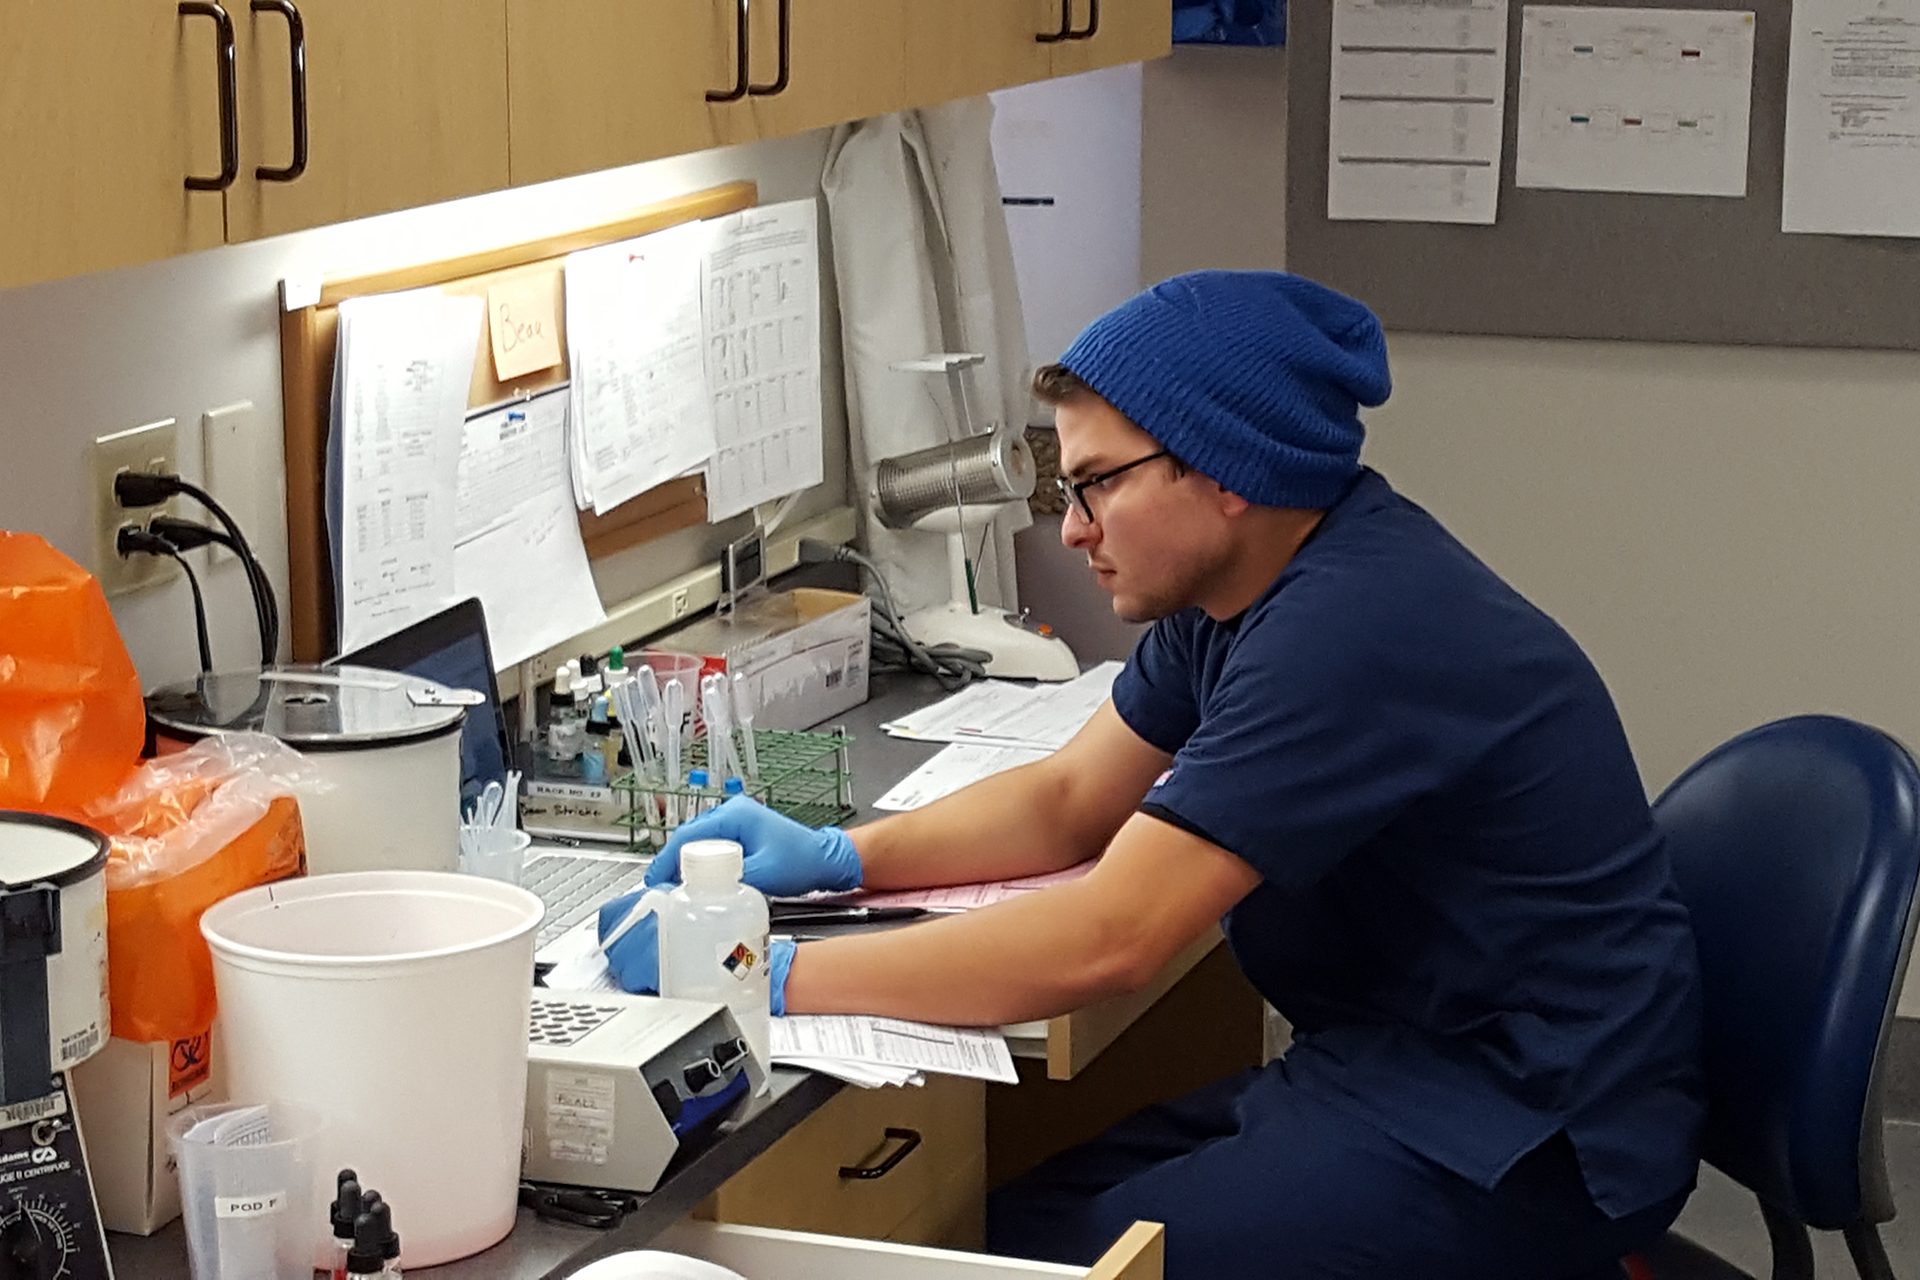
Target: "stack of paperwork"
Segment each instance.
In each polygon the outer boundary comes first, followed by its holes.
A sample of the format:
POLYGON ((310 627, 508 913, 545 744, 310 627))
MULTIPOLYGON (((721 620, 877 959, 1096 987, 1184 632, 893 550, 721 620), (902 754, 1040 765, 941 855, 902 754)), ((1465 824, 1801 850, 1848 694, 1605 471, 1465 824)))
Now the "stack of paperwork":
POLYGON ((1017 1084, 1017 1076, 1005 1036, 995 1029, 945 1027, 880 1017, 829 1015, 793 1015, 772 1020, 772 1053, 777 1064, 811 1069, 863 1087, 922 1085, 927 1072, 1017 1084))
POLYGON ((883 725, 889 735, 907 739, 951 744, 882 796, 874 807, 895 812, 922 807, 985 777, 1037 760, 1062 746, 1080 730, 1106 700, 1123 663, 1105 662, 1066 684, 1031 686, 991 680, 972 683, 949 698, 883 725))
POLYGON ((570 254, 565 264, 566 330, 568 336, 573 425, 570 460, 578 505, 602 515, 640 494, 701 466, 713 453, 712 413, 706 385, 699 285, 701 256, 709 233, 705 223, 688 223, 633 240, 570 254))
POLYGON ((816 203, 805 199, 681 226, 570 255, 565 264, 566 324, 573 381, 572 469, 578 505, 602 515, 646 490, 704 467, 710 520, 719 520, 823 481, 816 203))

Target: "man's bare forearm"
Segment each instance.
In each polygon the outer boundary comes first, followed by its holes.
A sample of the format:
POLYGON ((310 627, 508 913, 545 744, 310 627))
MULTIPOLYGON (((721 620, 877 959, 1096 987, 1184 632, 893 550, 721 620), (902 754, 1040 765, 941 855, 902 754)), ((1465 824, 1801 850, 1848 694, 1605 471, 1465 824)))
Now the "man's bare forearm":
POLYGON ((805 943, 796 955, 785 990, 789 1013, 864 1013, 960 1026, 989 1026, 1053 1016, 1126 991, 1137 980, 1123 926, 1084 909, 1082 897, 1064 886, 951 918, 870 934, 805 943))
POLYGON ((1058 773, 1046 760, 989 777, 919 810, 893 815, 861 827, 851 833, 862 864, 863 888, 900 889, 972 883, 1041 874, 1070 867, 1098 854, 1113 831, 1083 821, 1076 830, 1058 773))

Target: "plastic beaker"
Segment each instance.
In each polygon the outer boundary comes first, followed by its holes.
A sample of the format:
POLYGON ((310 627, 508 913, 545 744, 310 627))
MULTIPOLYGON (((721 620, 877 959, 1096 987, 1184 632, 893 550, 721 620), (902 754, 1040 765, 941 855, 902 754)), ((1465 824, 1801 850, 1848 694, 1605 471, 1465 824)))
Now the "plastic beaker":
POLYGON ((316 1183, 312 1164, 322 1123, 314 1112, 288 1105, 225 1103, 189 1106, 168 1120, 168 1140, 177 1165, 192 1280, 311 1280, 315 1241, 325 1222, 315 1201, 316 1183))
POLYGON ((683 729, 688 729, 697 721, 699 713, 700 680, 705 660, 699 656, 659 650, 647 650, 636 656, 627 658, 629 668, 636 671, 642 663, 651 667, 660 687, 664 688, 669 679, 678 679, 682 686, 685 711, 683 729))
POLYGON ((459 869, 462 873, 481 876, 515 885, 521 885, 526 855, 532 840, 530 833, 509 827, 480 827, 463 825, 460 831, 459 869))

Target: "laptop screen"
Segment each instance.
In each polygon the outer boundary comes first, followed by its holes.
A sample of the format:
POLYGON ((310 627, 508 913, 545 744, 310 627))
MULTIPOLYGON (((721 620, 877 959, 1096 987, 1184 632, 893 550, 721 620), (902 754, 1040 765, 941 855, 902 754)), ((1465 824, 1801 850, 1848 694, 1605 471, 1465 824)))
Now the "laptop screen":
POLYGON ((461 745, 461 801, 463 809, 491 780, 505 785, 511 755, 510 738, 500 701, 482 607, 477 599, 468 599, 391 635, 338 658, 336 662, 402 672, 428 679, 452 688, 472 690, 483 695, 483 703, 468 708, 461 745))

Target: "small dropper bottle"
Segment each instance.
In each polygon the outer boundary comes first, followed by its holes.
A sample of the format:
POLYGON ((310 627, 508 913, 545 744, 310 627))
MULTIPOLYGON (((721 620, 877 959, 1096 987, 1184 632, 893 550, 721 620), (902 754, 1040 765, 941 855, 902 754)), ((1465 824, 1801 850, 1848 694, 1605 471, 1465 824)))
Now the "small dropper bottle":
POLYGON ((365 1276, 378 1278, 386 1270, 385 1243, 387 1235, 391 1233, 390 1211, 382 1201, 368 1211, 360 1213, 355 1221, 353 1244, 348 1254, 346 1271, 349 1277, 365 1276))
POLYGON ((331 1280, 345 1280, 347 1256, 353 1241, 355 1221, 362 1209, 360 1188, 354 1170, 342 1169, 337 1178, 336 1199, 331 1208, 330 1222, 334 1245, 330 1274, 331 1280))

